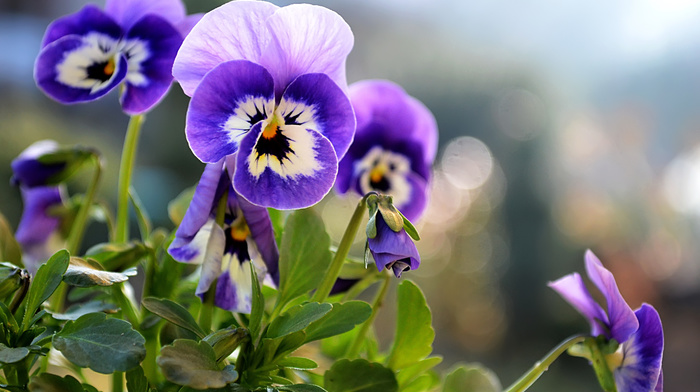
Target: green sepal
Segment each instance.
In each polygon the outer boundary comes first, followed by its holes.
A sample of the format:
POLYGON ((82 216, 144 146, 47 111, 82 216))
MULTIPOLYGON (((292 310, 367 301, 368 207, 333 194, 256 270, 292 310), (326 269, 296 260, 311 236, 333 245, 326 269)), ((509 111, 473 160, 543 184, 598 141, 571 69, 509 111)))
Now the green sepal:
POLYGON ((399 232, 403 229, 404 225, 404 218, 402 214, 397 210, 393 204, 393 198, 389 196, 380 195, 378 199, 378 209, 382 217, 387 225, 391 230, 395 232, 399 232))
MULTIPOLYGON (((594 369, 594 371, 601 387, 606 392, 617 392, 617 388, 612 374, 604 355, 601 350, 601 344, 605 346, 604 340, 593 338, 587 338, 584 343, 590 351, 591 357, 591 363, 594 369)), ((600 338, 605 339, 601 334, 600 338)))
POLYGON ((378 211, 378 196, 375 192, 366 197, 366 202, 368 209, 369 218, 368 223, 366 227, 366 234, 367 238, 375 238, 377 234, 376 223, 376 218, 378 211))
POLYGON ((403 220, 403 227, 407 234, 415 241, 419 241, 420 237, 417 230, 410 220, 407 219, 401 212, 397 210, 401 216, 403 220))

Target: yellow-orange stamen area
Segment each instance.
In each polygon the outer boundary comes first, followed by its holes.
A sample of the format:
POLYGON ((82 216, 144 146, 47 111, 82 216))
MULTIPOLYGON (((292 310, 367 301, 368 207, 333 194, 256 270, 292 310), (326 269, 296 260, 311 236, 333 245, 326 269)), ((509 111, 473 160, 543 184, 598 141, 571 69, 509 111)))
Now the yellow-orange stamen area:
POLYGON ((108 76, 111 76, 114 72, 116 67, 114 59, 110 59, 107 63, 104 68, 104 74, 108 76))
POLYGON ((370 178, 371 182, 377 183, 381 181, 386 171, 386 166, 383 164, 379 164, 373 168, 370 172, 370 178))
POLYGON ((231 226, 230 234, 232 239, 236 241, 245 241, 250 234, 250 230, 245 219, 241 216, 240 218, 235 220, 231 226))
POLYGON ((265 127, 262 133, 262 137, 266 139, 271 139, 275 137, 279 129, 280 122, 277 116, 276 115, 271 118, 269 122, 265 127))

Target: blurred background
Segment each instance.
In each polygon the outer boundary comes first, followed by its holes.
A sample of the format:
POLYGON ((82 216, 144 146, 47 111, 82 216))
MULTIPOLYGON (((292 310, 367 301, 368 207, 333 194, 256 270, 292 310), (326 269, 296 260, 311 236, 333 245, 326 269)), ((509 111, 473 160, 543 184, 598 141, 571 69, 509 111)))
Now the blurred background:
MULTIPOLYGON (((312 1, 340 12, 355 32, 355 47, 348 59, 348 82, 381 77, 398 83, 433 110, 440 130, 440 148, 435 167, 431 205, 420 222, 422 266, 403 276, 418 282, 427 295, 436 331, 435 353, 444 356, 443 369, 459 361, 480 362, 493 369, 507 386, 566 336, 589 330, 586 321, 545 284, 573 271, 583 272, 583 252, 590 247, 615 275, 623 295, 634 309, 646 301, 659 309, 665 330, 664 379, 668 391, 700 390, 700 240, 700 2, 688 0, 615 0, 611 1, 421 0, 312 1)), ((100 197, 114 204, 119 156, 128 118, 121 113, 115 93, 93 103, 65 107, 48 99, 35 86, 31 72, 45 28, 54 18, 77 11, 87 2, 78 0, 0 0, 0 182, 0 209, 15 228, 22 212, 19 191, 9 185, 9 162, 33 141, 50 137, 60 143, 95 146, 103 152, 108 166, 100 197)), ((184 137, 184 119, 188 100, 176 85, 163 103, 146 117, 133 184, 156 224, 170 229, 166 203, 197 181, 203 166, 190 152, 184 137)), ((596 377, 583 359, 563 357, 530 390, 597 391, 596 377)), ((318 207, 333 235, 339 238, 357 199, 331 197, 318 207)), ((208 11, 222 1, 187 0, 189 12, 208 11)), ((102 241, 107 232, 98 224, 91 225, 88 242, 102 241)), ((88 178, 71 181, 69 191, 83 191, 88 178)), ((390 305, 379 320, 392 323, 390 305)))

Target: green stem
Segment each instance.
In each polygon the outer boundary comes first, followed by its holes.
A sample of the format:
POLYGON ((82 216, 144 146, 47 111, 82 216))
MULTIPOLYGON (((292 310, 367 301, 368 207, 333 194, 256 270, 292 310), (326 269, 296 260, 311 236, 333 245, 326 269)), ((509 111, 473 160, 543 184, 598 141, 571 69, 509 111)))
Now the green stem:
POLYGON ((323 280, 314 294, 311 302, 324 302, 328 296, 333 286, 337 279, 349 252, 359 228, 363 220, 363 216, 366 208, 366 197, 363 197, 359 202, 344 233, 335 255, 323 280))
POLYGON ((83 238, 87 223, 87 219, 99 184, 102 170, 100 159, 97 155, 93 155, 92 161, 95 165, 93 176, 82 203, 73 223, 67 242, 67 249, 72 256, 78 254, 83 238))
POLYGON ((549 367, 556 359, 570 347, 582 342, 586 339, 586 336, 580 335, 575 335, 562 342, 545 356, 541 361, 537 362, 529 372, 525 374, 513 384, 511 386, 504 390, 504 392, 519 392, 527 390, 549 367))
POLYGON ((112 295, 114 300, 119 306, 122 312, 122 318, 128 321, 132 324, 133 328, 138 329, 140 324, 140 320, 139 316, 136 312, 130 299, 126 295, 123 291, 122 283, 118 283, 111 286, 112 295))
POLYGON ((118 187, 117 214, 115 236, 115 241, 119 243, 127 242, 129 236, 128 231, 129 227, 128 217, 129 189, 141 127, 144 119, 144 115, 135 115, 130 118, 127 130, 121 158, 118 187))
POLYGON ((378 313, 378 311, 381 307, 386 296, 391 280, 391 275, 387 272, 385 272, 381 284, 380 288, 376 295, 372 304, 372 312, 370 316, 362 325, 353 342, 346 353, 345 357, 352 360, 358 356, 366 336, 374 321, 378 313))
POLYGON ((123 372, 114 372, 112 375, 112 392, 123 392, 124 388, 124 384, 123 377, 124 376, 123 372))

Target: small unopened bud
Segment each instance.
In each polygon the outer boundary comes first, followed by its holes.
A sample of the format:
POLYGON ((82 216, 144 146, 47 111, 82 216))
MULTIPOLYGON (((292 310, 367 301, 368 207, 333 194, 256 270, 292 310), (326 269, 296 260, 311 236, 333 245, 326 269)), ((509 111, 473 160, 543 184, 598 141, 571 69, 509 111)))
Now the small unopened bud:
POLYGON ((0 265, 0 298, 4 298, 16 291, 22 286, 24 280, 28 280, 29 276, 26 272, 10 263, 2 262, 0 265))
POLYGON ((249 338, 249 334, 247 330, 243 328, 236 328, 232 326, 216 331, 205 337, 203 340, 212 346, 217 356, 217 362, 228 357, 239 346, 249 338))

